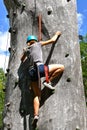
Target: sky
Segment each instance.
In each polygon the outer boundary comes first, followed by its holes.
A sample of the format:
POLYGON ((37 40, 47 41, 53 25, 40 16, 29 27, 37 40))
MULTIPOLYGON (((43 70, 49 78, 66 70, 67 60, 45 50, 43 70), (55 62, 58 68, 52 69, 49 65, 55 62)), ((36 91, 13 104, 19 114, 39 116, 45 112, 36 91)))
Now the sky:
POLYGON ((3 69, 5 72, 8 66, 9 54, 8 49, 10 46, 10 34, 8 32, 9 26, 9 22, 6 16, 7 15, 7 11, 3 2, 3 0, 0 0, 0 68, 4 68, 3 69))
MULTIPOLYGON (((9 54, 8 49, 10 46, 10 33, 8 32, 9 28, 9 19, 5 16, 8 14, 5 6, 3 2, 5 0, 0 0, 0 68, 4 68, 3 69, 5 72, 8 67, 9 54)), ((77 0, 77 8, 78 24, 78 33, 81 35, 85 35, 87 32, 87 0, 77 0)))
POLYGON ((84 35, 87 34, 87 0, 77 0, 77 6, 78 20, 78 25, 79 33, 80 35, 84 35))

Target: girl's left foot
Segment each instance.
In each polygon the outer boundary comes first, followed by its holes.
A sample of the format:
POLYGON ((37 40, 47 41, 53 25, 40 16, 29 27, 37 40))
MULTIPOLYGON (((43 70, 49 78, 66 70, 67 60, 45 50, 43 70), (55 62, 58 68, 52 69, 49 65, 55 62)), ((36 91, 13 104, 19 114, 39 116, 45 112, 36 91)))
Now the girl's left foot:
POLYGON ((55 90, 55 87, 52 86, 50 81, 48 84, 46 81, 42 83, 44 84, 43 85, 48 88, 52 90, 55 90))

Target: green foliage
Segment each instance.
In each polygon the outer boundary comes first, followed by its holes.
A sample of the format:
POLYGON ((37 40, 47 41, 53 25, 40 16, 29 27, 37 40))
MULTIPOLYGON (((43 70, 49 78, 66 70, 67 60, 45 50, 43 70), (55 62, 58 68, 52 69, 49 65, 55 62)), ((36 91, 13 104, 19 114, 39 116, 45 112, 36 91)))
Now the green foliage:
POLYGON ((84 36, 82 40, 80 42, 80 47, 81 59, 82 67, 83 81, 85 93, 86 99, 87 97, 87 35, 85 36, 84 36))
POLYGON ((4 102, 5 94, 3 91, 3 90, 5 87, 5 82, 6 80, 3 69, 1 67, 0 69, 0 128, 2 125, 2 115, 4 106, 4 102))

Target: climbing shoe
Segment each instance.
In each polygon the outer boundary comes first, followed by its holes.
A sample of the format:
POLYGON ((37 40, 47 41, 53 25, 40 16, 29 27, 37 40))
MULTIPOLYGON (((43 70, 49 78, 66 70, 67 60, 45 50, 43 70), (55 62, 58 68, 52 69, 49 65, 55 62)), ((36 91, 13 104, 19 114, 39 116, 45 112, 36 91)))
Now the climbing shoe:
POLYGON ((37 124, 39 117, 37 114, 36 117, 35 115, 32 123, 32 125, 34 129, 37 128, 37 124))
POLYGON ((55 90, 55 87, 52 86, 50 81, 48 84, 47 82, 43 82, 43 85, 48 88, 52 90, 55 90))

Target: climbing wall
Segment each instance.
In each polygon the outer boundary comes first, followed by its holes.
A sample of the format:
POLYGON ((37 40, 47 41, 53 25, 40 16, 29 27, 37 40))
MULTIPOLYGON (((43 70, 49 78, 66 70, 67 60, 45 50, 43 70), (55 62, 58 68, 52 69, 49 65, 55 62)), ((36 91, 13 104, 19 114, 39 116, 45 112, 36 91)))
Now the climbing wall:
MULTIPOLYGON (((24 86, 28 86, 26 84, 22 84, 26 81, 27 77, 21 77, 24 79, 21 84, 22 88, 17 85, 18 69, 21 74, 22 70, 20 66, 20 59, 23 48, 26 46, 26 39, 27 35, 32 34, 38 36, 38 16, 41 15, 42 17, 42 40, 46 40, 50 38, 54 35, 56 31, 61 31, 62 35, 58 40, 55 45, 48 45, 45 47, 43 47, 43 51, 44 63, 51 64, 56 63, 65 65, 65 70, 61 78, 54 81, 54 85, 57 89, 53 92, 49 91, 49 90, 42 87, 42 97, 40 109, 39 114, 40 117, 38 123, 38 130, 86 130, 86 121, 87 123, 86 116, 86 107, 85 103, 84 90, 82 78, 82 74, 80 58, 80 54, 78 38, 77 22, 76 7, 76 1, 74 0, 36 0, 14 0, 10 1, 4 0, 4 2, 8 11, 8 15, 10 26, 9 31, 11 34, 11 48, 9 48, 10 52, 10 59, 9 61, 7 77, 6 92, 5 106, 3 123, 4 121, 4 130, 32 130, 31 123, 32 115, 33 111, 32 104, 32 99, 33 95, 31 90, 29 90, 24 86)), ((24 68, 23 73, 24 75, 24 68)))

